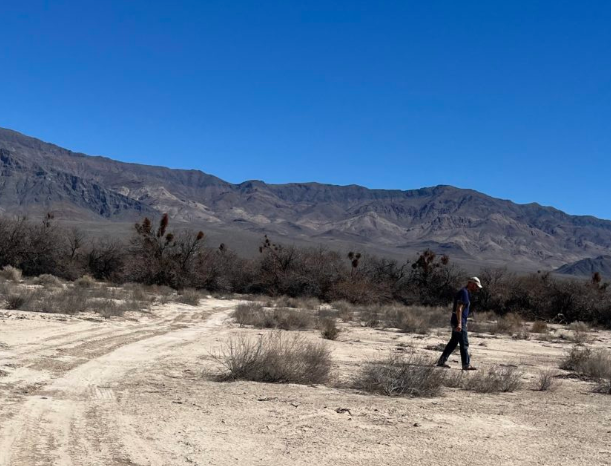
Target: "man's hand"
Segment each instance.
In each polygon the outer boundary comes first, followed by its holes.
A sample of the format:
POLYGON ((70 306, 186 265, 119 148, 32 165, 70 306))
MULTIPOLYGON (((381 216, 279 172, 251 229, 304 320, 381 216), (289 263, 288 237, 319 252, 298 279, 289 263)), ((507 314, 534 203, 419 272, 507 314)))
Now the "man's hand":
POLYGON ((462 327, 460 323, 459 326, 458 324, 455 330, 458 332, 461 332, 462 331, 462 327))

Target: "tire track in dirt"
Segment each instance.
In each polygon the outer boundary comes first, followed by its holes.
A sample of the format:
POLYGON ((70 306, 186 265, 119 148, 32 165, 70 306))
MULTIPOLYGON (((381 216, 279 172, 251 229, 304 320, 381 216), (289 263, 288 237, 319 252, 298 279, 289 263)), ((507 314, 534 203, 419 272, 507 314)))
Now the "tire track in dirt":
MULTIPOLYGON (((12 415, 0 424, 0 466, 61 465, 171 465, 146 440, 140 437, 128 418, 121 414, 112 386, 128 378, 129 374, 172 354, 179 347, 193 342, 221 326, 236 303, 210 302, 205 310, 198 309, 186 319, 179 314, 165 315, 160 319, 118 336, 95 340, 97 333, 89 334, 94 340, 80 341, 87 349, 83 355, 91 359, 73 368, 54 380, 48 382, 33 394, 24 397, 24 401, 13 406, 12 415)), ((58 340, 59 345, 73 345, 78 334, 72 331, 69 340, 58 340)))

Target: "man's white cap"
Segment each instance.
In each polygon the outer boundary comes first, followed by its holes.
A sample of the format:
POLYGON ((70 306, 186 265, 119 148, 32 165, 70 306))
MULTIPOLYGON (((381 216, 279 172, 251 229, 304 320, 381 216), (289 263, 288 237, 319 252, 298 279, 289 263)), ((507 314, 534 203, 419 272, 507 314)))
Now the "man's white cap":
POLYGON ((479 279, 479 278, 474 276, 469 278, 468 281, 474 283, 480 289, 482 289, 483 288, 479 279))

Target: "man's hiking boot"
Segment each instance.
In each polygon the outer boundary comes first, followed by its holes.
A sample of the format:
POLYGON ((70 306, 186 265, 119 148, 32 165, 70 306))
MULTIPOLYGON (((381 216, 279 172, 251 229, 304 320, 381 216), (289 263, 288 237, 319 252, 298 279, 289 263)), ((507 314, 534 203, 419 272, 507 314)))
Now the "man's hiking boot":
POLYGON ((448 369, 452 367, 446 363, 436 363, 437 367, 448 369))
POLYGON ((472 366, 466 366, 461 370, 470 371, 474 371, 478 369, 472 366))

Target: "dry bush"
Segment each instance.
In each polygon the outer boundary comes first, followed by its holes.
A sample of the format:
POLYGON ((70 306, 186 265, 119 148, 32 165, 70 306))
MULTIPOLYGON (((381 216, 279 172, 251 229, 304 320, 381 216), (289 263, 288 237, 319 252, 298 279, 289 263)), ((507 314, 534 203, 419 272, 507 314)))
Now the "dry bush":
POLYGON ((402 306, 389 306, 385 308, 384 313, 386 324, 391 327, 400 329, 402 332, 411 333, 426 334, 433 328, 445 327, 449 325, 450 319, 449 313, 446 309, 437 307, 412 306, 408 307, 402 306))
POLYGON ((6 308, 10 310, 25 310, 28 306, 32 299, 32 293, 27 291, 17 292, 8 294, 5 299, 6 301, 6 308))
POLYGON ((596 385, 593 390, 596 393, 606 394, 611 395, 611 371, 610 373, 606 375, 598 380, 596 385))
POLYGON ((327 317, 320 320, 319 325, 321 332, 322 338, 330 340, 336 340, 340 332, 338 328, 336 323, 336 319, 327 317))
POLYGON ((245 338, 241 336, 232 338, 215 358, 227 371, 219 377, 222 381, 245 380, 261 382, 276 383, 318 384, 328 381, 331 369, 331 358, 330 353, 325 344, 309 342, 298 335, 288 337, 279 332, 274 332, 256 340, 245 338))
POLYGON ((546 322, 544 321, 538 320, 534 322, 533 323, 530 331, 533 333, 543 334, 549 332, 549 328, 546 322))
POLYGON ((460 371, 446 371, 443 383, 444 386, 450 388, 463 388, 465 379, 464 371, 460 371))
POLYGON ((590 331, 590 327, 584 322, 578 321, 574 321, 576 322, 573 322, 569 325, 569 329, 575 332, 579 332, 583 333, 588 332, 590 331))
POLYGON ((557 378, 558 374, 556 370, 552 369, 545 369, 540 372, 536 380, 536 390, 541 391, 553 391, 557 389, 559 383, 557 378))
POLYGON ((63 281, 59 278, 51 274, 43 274, 34 278, 32 281, 34 284, 47 287, 59 287, 63 286, 63 281))
POLYGON ((491 329, 491 333, 496 334, 508 334, 510 335, 514 333, 519 332, 522 330, 524 323, 522 317, 514 313, 510 313, 498 318, 496 322, 491 329))
POLYGON ((258 303, 251 302, 247 303, 239 304, 233 314, 236 321, 240 326, 251 325, 257 328, 276 328, 284 330, 303 330, 313 328, 315 322, 314 317, 311 311, 285 308, 269 309, 265 309, 258 303))
POLYGON ((297 309, 318 310, 321 305, 320 301, 316 298, 310 297, 303 297, 299 298, 284 296, 278 298, 274 301, 275 307, 281 307, 297 309))
POLYGON ((481 370, 467 379, 464 384, 465 389, 474 391, 480 393, 512 392, 520 388, 522 384, 521 378, 522 374, 516 367, 510 366, 492 366, 487 371, 481 370))
POLYGON ((382 313, 381 309, 379 305, 373 305, 367 306, 359 307, 357 311, 358 313, 359 319, 363 325, 373 328, 378 327, 381 323, 382 313))
POLYGON ((261 304, 254 302, 249 302, 245 303, 241 303, 237 305, 235 311, 233 311, 232 316, 240 326, 248 325, 252 325, 258 327, 258 323, 261 322, 264 314, 264 310, 261 304))
POLYGON ((95 279, 89 275, 84 275, 73 282, 75 287, 84 288, 86 289, 95 287, 96 283, 95 279))
POLYGON ((443 385, 445 377, 444 371, 435 367, 434 361, 413 354, 405 355, 392 354, 387 359, 369 363, 363 367, 352 384, 355 388, 373 393, 377 393, 389 396, 403 396, 430 397, 439 395, 443 385))
POLYGON ((274 309, 272 315, 274 327, 284 330, 303 330, 313 328, 315 323, 312 313, 306 310, 299 309, 299 310, 283 308, 278 309, 274 309))
POLYGON ((19 282, 22 278, 22 272, 21 270, 10 265, 7 265, 0 270, 0 277, 6 280, 14 282, 19 282))
POLYGON ((337 310, 338 316, 342 321, 347 322, 354 320, 354 306, 346 301, 335 301, 331 303, 331 307, 337 310))
POLYGON ((611 376, 611 354, 603 349, 594 351, 587 347, 580 347, 576 345, 570 349, 565 358, 561 361, 560 368, 562 369, 576 372, 580 376, 589 379, 596 380, 605 379, 611 376))
POLYGON ((198 306, 200 302, 201 298, 201 294, 197 290, 193 289, 184 289, 179 292, 176 298, 176 302, 193 306, 198 306))

